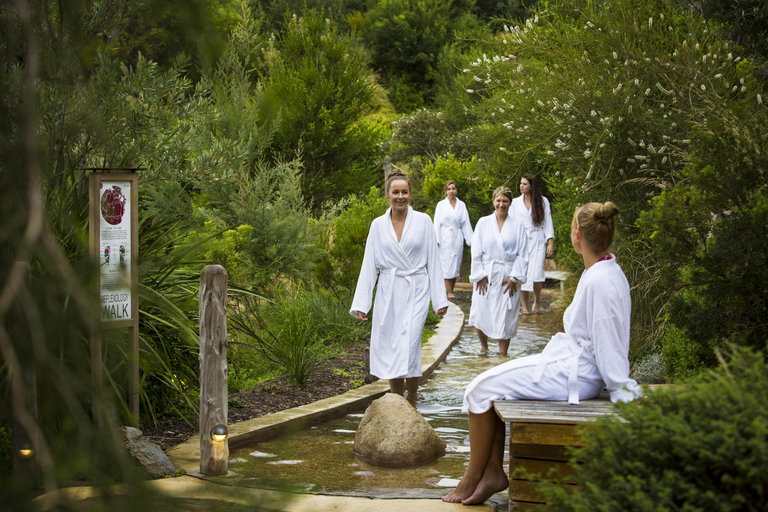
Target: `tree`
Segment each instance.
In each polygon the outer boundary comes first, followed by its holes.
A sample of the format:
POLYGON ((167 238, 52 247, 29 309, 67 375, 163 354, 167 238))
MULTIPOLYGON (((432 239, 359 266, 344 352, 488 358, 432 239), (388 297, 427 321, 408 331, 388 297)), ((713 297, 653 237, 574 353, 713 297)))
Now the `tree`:
POLYGON ((723 350, 727 344, 748 346, 757 351, 766 351, 768 342, 768 253, 768 140, 764 128, 768 122, 767 108, 757 105, 741 115, 727 113, 711 124, 712 132, 693 140, 692 163, 680 174, 680 184, 653 198, 651 209, 642 215, 641 224, 650 235, 654 252, 664 286, 669 288, 668 321, 683 331, 685 342, 670 338, 665 340, 663 351, 668 368, 678 375, 686 375, 703 367, 715 365, 715 350, 723 350), (700 359, 688 362, 683 353, 701 353, 700 359))
POLYGON ((370 23, 364 31, 363 36, 372 52, 372 64, 384 77, 397 108, 402 111, 408 112, 432 101, 435 93, 433 89, 438 78, 436 70, 439 56, 443 48, 453 40, 455 31, 473 29, 477 21, 468 13, 472 3, 459 0, 447 2, 436 0, 379 0, 366 16, 370 23))
MULTIPOLYGON (((732 133, 751 125, 748 118, 763 122, 762 84, 755 78, 755 63, 705 19, 664 0, 622 0, 608 3, 570 0, 541 6, 522 26, 508 26, 476 51, 464 73, 474 81, 466 93, 478 97, 477 105, 468 107, 479 120, 464 130, 469 149, 496 183, 515 184, 524 171, 544 176, 552 191, 557 242, 567 244, 572 211, 583 202, 612 200, 621 208, 615 245, 633 288, 633 352, 651 351, 664 328, 671 297, 679 289, 660 279, 667 270, 687 268, 692 255, 677 250, 666 259, 657 261, 651 231, 636 223, 643 213, 655 207, 649 200, 688 181, 685 170, 696 158, 703 158, 700 168, 720 168, 714 154, 696 152, 716 133, 732 133), (725 131, 718 127, 723 119, 729 120, 725 131)), ((758 161, 760 148, 749 138, 728 151, 738 148, 738 158, 758 161)), ((734 302, 735 315, 746 314, 746 302, 734 302)), ((567 263, 577 270, 581 264, 574 258, 567 263)), ((744 166, 733 164, 733 172, 743 172, 744 166)))
POLYGON ((370 186, 380 178, 376 146, 379 136, 377 129, 361 118, 373 108, 373 83, 361 50, 350 36, 340 36, 336 23, 313 11, 305 10, 300 17, 294 16, 286 22, 286 28, 274 50, 267 55, 268 76, 263 77, 266 94, 275 114, 280 116, 281 122, 275 140, 275 150, 285 160, 290 160, 299 154, 302 162, 302 189, 305 198, 316 212, 326 200, 340 198, 370 186))

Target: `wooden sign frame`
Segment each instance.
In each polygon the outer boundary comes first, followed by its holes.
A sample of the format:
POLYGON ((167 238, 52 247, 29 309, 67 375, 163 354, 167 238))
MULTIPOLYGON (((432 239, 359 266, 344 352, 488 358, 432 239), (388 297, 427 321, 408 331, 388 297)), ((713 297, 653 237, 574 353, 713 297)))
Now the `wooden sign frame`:
MULTIPOLYGON (((98 292, 100 299, 100 323, 91 333, 91 370, 94 396, 103 396, 103 361, 101 332, 106 329, 125 328, 129 329, 129 352, 128 365, 129 369, 128 396, 129 411, 135 426, 139 426, 139 343, 138 276, 138 178, 137 172, 92 172, 89 176, 89 218, 90 254, 99 264, 98 292), (128 276, 120 272, 120 266, 129 266, 128 276), (128 194, 122 193, 126 187, 120 184, 128 184, 128 194), (110 293, 115 286, 119 291, 110 293), (114 245, 110 242, 114 235, 114 245), (130 296, 126 298, 126 288, 130 296), (128 210, 124 216, 124 209, 128 210)), ((94 398, 94 416, 98 419, 102 417, 98 406, 99 400, 94 398)))

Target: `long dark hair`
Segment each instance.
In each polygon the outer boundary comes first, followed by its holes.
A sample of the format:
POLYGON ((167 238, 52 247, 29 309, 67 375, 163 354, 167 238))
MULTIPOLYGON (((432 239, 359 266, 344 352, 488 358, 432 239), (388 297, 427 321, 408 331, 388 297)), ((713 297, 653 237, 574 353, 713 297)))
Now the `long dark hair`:
POLYGON ((534 174, 527 173, 522 176, 522 178, 528 181, 531 189, 532 215, 533 224, 536 226, 540 226, 545 220, 545 216, 543 198, 539 188, 538 180, 534 174))

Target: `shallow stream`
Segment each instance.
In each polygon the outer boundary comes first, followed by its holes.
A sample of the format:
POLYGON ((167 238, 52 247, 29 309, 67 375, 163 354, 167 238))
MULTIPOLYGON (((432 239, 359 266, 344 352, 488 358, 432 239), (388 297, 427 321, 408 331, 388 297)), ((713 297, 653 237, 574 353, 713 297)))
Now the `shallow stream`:
MULTIPOLYGON (((444 495, 447 488, 454 487, 463 473, 469 457, 468 418, 461 411, 463 392, 467 384, 479 373, 506 360, 499 356, 493 340, 489 340, 490 355, 479 356, 479 344, 474 329, 465 326, 462 335, 443 363, 419 389, 420 393, 417 409, 426 418, 447 444, 447 453, 435 462, 414 468, 386 468, 371 465, 356 458, 352 451, 356 430, 364 411, 327 421, 305 430, 287 434, 271 440, 233 448, 230 453, 229 475, 206 479, 229 485, 274 489, 317 494, 388 497, 435 497, 444 495)), ((518 334, 510 344, 509 354, 512 358, 539 352, 557 329, 560 318, 557 314, 520 315, 518 334)), ((468 317, 470 303, 457 294, 456 302, 468 317)))

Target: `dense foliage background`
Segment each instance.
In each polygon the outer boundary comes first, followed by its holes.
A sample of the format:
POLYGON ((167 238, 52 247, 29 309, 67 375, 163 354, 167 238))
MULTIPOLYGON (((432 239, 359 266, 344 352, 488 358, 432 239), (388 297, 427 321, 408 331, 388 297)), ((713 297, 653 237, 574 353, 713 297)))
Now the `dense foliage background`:
POLYGON ((228 269, 233 307, 230 385, 233 392, 287 371, 300 385, 316 364, 367 333, 347 312, 370 221, 388 207, 381 189, 384 165, 405 169, 414 181, 414 208, 431 213, 448 179, 456 180, 473 222, 490 211, 489 192, 502 183, 514 188, 525 171, 541 176, 554 210, 558 261, 578 276, 580 263, 569 250, 569 220, 577 204, 612 199, 622 210, 615 250, 633 288, 632 363, 670 381, 681 381, 718 365, 717 355, 733 344, 764 354, 768 321, 768 195, 768 113, 764 100, 768 69, 768 5, 758 0, 647 0, 520 2, 409 0, 348 1, 170 0, 150 2, 21 0, 0 6, 0 129, 0 208, 2 212, 0 263, 0 455, 0 500, 23 504, 25 496, 10 473, 10 431, 14 415, 42 453, 44 484, 48 490, 72 479, 130 480, 130 467, 121 463, 106 425, 125 423, 125 340, 110 339, 104 362, 109 396, 90 396, 88 333, 94 326, 95 299, 89 291, 95 264, 88 259, 87 169, 138 167, 140 175, 141 422, 155 422, 171 416, 194 418, 197 399, 197 284, 202 266, 215 262, 228 269), (18 405, 24 386, 19 367, 38 374, 39 419, 18 405), (103 417, 91 417, 91 400, 105 404, 103 417))

